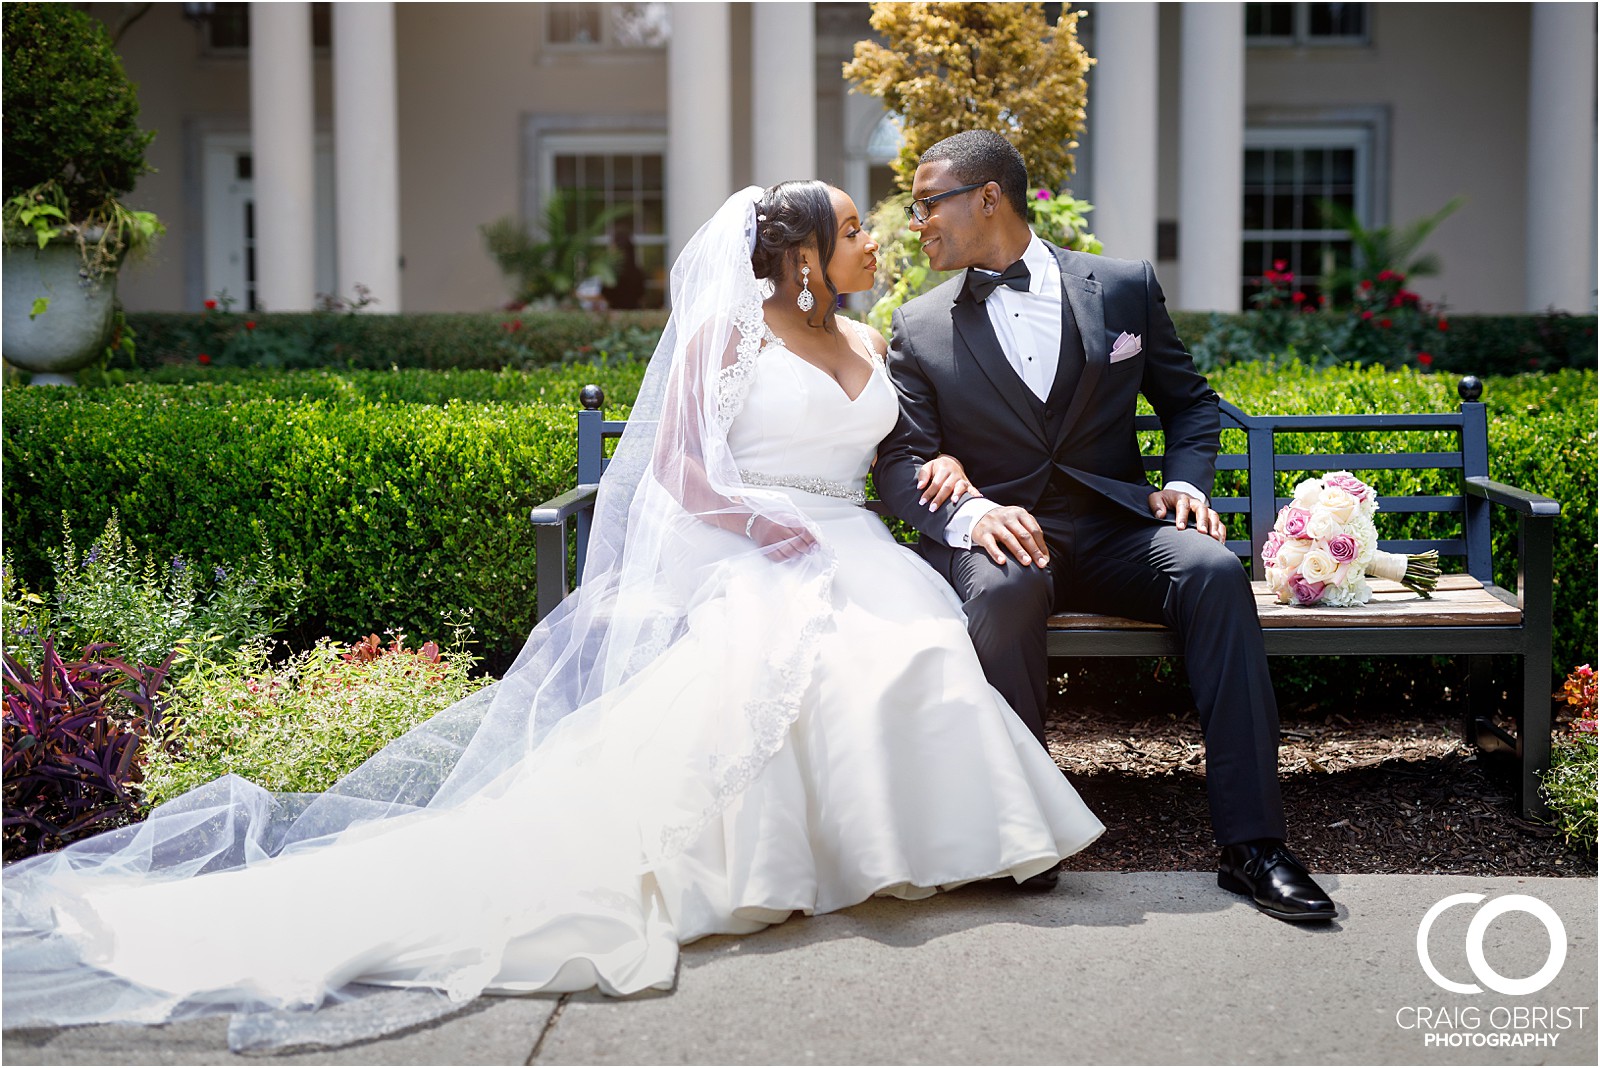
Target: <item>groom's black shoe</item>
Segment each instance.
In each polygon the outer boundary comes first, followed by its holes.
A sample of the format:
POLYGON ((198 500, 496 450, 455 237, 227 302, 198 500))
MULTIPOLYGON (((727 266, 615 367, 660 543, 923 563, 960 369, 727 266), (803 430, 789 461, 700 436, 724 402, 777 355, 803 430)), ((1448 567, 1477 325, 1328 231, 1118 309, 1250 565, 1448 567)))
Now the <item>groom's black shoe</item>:
POLYGON ((1218 885, 1222 888, 1250 897, 1261 911, 1281 920, 1292 922, 1318 922, 1332 920, 1336 915, 1335 906, 1298 861, 1279 840, 1264 840, 1224 846, 1219 864, 1218 885))

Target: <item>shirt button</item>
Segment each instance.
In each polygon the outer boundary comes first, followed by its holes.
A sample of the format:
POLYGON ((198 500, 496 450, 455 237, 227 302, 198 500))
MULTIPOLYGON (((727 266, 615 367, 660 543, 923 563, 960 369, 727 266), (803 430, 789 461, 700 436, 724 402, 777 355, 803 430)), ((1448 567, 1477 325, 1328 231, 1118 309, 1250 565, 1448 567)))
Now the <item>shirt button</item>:
POLYGON ((1047 408, 1045 411, 1045 415, 1048 420, 1054 417, 1054 413, 1053 409, 1047 408))

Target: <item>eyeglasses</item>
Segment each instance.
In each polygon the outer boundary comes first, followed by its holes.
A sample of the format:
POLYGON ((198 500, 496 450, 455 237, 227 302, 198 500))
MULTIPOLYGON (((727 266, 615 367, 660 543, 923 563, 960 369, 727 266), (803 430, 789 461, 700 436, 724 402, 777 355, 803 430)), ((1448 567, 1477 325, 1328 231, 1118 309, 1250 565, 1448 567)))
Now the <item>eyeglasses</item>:
POLYGON ((906 212, 909 219, 918 223, 927 223, 931 206, 941 200, 986 186, 989 182, 981 182, 961 186, 950 190, 914 200, 906 207, 906 212))

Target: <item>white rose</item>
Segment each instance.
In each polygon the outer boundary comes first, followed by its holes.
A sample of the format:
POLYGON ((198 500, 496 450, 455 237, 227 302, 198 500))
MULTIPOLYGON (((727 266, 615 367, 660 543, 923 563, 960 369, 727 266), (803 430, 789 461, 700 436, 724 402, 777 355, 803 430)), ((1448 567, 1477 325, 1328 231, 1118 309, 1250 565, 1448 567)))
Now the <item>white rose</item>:
POLYGON ((1286 604, 1289 598, 1288 591, 1288 581, 1292 570, 1274 566, 1266 569, 1267 580, 1269 587, 1279 602, 1286 604))
POLYGON ((1311 543, 1298 539, 1287 539, 1279 549, 1276 559, 1276 563, 1286 574, 1294 570, 1300 565, 1311 543))
POLYGON ((1314 539, 1325 540, 1347 531, 1343 522, 1328 510, 1320 508, 1312 513, 1312 517, 1307 524, 1307 533, 1314 539))
POLYGON ((1306 552, 1300 566, 1301 573, 1307 581, 1321 583, 1331 582, 1340 569, 1340 565, 1325 548, 1317 547, 1306 552))
POLYGON ((1294 506, 1306 511, 1312 511, 1323 493, 1323 483, 1317 479, 1307 479, 1296 485, 1293 501, 1294 506))
POLYGON ((1332 515, 1339 524, 1347 524, 1359 509, 1359 501, 1346 490, 1335 487, 1324 488, 1316 504, 1332 515))

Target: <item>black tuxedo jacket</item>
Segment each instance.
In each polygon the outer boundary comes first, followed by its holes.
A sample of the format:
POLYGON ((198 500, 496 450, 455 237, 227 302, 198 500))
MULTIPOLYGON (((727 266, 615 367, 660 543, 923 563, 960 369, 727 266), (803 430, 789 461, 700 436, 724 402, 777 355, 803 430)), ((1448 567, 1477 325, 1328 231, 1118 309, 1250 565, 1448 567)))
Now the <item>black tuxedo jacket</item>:
POLYGON ((1133 429, 1137 395, 1143 393, 1161 420, 1165 435, 1164 480, 1183 480, 1210 495, 1220 432, 1219 402, 1177 336, 1149 262, 1118 260, 1064 250, 1047 244, 1061 266, 1063 330, 1058 372, 1049 398, 1041 403, 1012 368, 997 340, 984 305, 965 295, 964 274, 903 305, 894 315, 887 369, 901 399, 898 425, 880 447, 874 470, 876 490, 893 512, 942 544, 946 525, 961 501, 953 500, 934 513, 918 503, 917 468, 943 451, 962 461, 970 480, 998 504, 1022 506, 1039 516, 1041 502, 1060 502, 1062 487, 1076 489, 1078 498, 1132 510, 1149 521, 1149 484, 1133 429), (1112 365, 1109 354, 1117 337, 1125 332, 1142 338, 1142 352, 1112 365))

